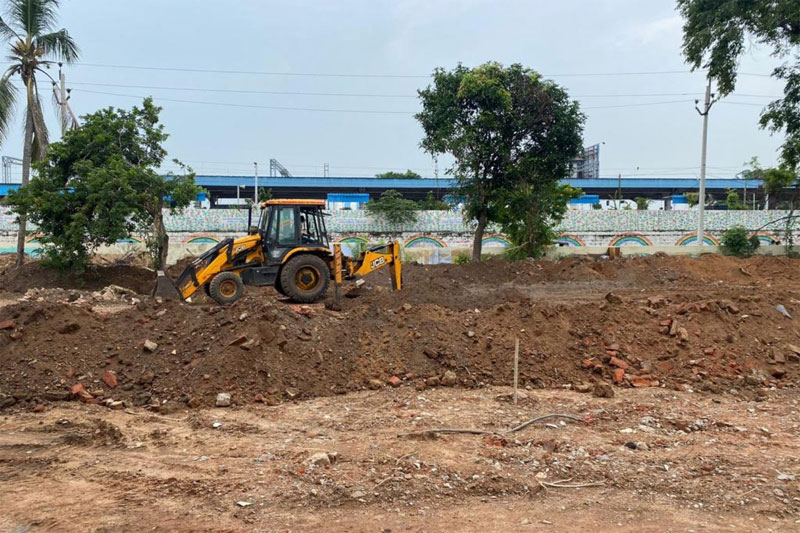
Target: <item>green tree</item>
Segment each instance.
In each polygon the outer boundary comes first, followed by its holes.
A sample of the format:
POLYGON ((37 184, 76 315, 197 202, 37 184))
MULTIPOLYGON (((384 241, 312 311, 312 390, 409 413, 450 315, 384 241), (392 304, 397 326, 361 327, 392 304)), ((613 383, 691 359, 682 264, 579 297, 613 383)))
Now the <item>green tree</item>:
POLYGON ((690 207, 694 207, 698 205, 699 203, 699 193, 688 192, 684 194, 684 195, 687 201, 687 202, 690 207))
POLYGON ((650 201, 648 198, 642 197, 636 197, 634 200, 636 204, 637 208, 637 210, 642 210, 646 211, 649 207, 650 201))
POLYGON ((786 59, 784 63, 773 71, 772 76, 784 82, 784 98, 772 101, 761 114, 760 126, 773 132, 784 131, 786 136, 781 152, 782 164, 790 169, 796 169, 800 163, 800 1, 791 0, 677 0, 677 5, 684 19, 684 55, 694 68, 707 68, 709 78, 716 81, 720 95, 724 96, 734 92, 741 55, 749 51, 751 41, 770 48, 773 56, 786 59))
POLYGON ((52 265, 62 269, 80 270, 86 265, 93 249, 102 244, 111 244, 134 233, 144 234, 156 268, 163 268, 168 250, 168 239, 163 220, 163 208, 181 209, 193 201, 199 189, 194 182, 194 174, 176 161, 185 171, 182 175, 161 175, 158 171, 166 156, 163 144, 167 138, 163 125, 159 123, 160 108, 154 106, 151 99, 146 99, 141 107, 135 107, 130 111, 108 108, 85 116, 82 128, 67 132, 62 141, 51 145, 44 159, 36 164, 37 176, 7 199, 14 212, 29 217, 44 235, 41 240, 52 265))
POLYGON ((428 191, 425 199, 418 202, 418 208, 421 210, 450 210, 450 205, 446 202, 435 198, 433 191, 428 191))
POLYGON ((498 209, 497 218, 501 225, 503 232, 510 237, 514 244, 507 253, 510 257, 518 259, 527 257, 540 258, 555 240, 556 235, 553 226, 562 220, 568 208, 568 202, 583 195, 581 190, 554 181, 544 185, 524 183, 509 191, 501 192, 502 200, 498 209))
POLYGON ((371 215, 379 217, 392 224, 402 225, 416 221, 418 209, 417 203, 411 200, 405 199, 400 192, 391 189, 383 192, 378 200, 371 200, 364 206, 371 215))
POLYGON ((571 161, 582 151, 581 133, 584 120, 577 103, 571 100, 563 89, 534 71, 517 64, 507 67, 491 62, 472 69, 459 65, 454 70, 435 69, 432 84, 419 92, 423 109, 416 116, 425 131, 421 146, 431 154, 450 153, 454 158, 454 164, 447 172, 456 179, 458 196, 464 199, 465 218, 477 221, 472 256, 475 261, 480 261, 483 236, 486 226, 504 210, 492 205, 507 200, 508 192, 528 184, 541 189, 543 194, 555 192, 552 185, 566 175, 571 161))
POLYGON ((757 235, 748 236, 748 231, 742 226, 738 225, 730 228, 723 233, 721 241, 721 246, 722 250, 725 255, 731 255, 739 257, 750 257, 760 245, 757 235))
POLYGON ((421 175, 409 169, 405 172, 389 171, 377 174, 375 177, 381 179, 420 179, 423 177, 421 175))
MULTIPOLYGON (((37 79, 44 76, 53 80, 46 69, 58 61, 69 63, 77 60, 79 52, 76 44, 65 29, 55 30, 59 0, 6 0, 6 14, 0 18, 0 36, 10 44, 10 52, 6 59, 11 63, 0 80, 0 141, 5 140, 12 124, 18 90, 14 83, 17 76, 21 80, 25 94, 25 108, 21 186, 28 185, 32 162, 40 160, 44 157, 48 143, 48 133, 43 114, 37 79)), ((18 222, 17 256, 16 261, 17 267, 23 264, 26 227, 26 218, 20 215, 18 222)), ((67 116, 59 116, 62 123, 66 125, 70 122, 67 116)))
POLYGON ((264 202, 273 198, 273 193, 271 188, 259 187, 258 196, 258 202, 264 202))
POLYGON ((728 210, 743 210, 747 209, 746 204, 740 199, 738 191, 734 189, 728 189, 726 196, 726 205, 728 210))

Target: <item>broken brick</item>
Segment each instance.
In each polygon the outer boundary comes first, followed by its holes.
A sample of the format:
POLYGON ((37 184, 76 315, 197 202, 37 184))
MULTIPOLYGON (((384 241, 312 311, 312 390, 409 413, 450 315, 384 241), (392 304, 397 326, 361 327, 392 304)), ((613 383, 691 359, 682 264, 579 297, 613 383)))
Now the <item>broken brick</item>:
POLYGON ((4 321, 0 322, 0 330, 12 329, 14 328, 16 324, 14 320, 9 319, 4 321))
POLYGON ((620 369, 625 370, 629 368, 629 363, 621 359, 612 356, 610 359, 609 363, 614 366, 618 367, 620 369))
POLYGON ((389 378, 388 383, 390 385, 393 387, 398 387, 401 383, 401 382, 400 378, 396 376, 393 376, 389 378))
POLYGON ((618 368, 614 370, 613 375, 613 381, 618 384, 622 383, 624 378, 625 372, 625 370, 621 368, 618 368))
POLYGON ((85 388, 83 384, 79 383, 77 383, 70 388, 70 393, 74 396, 79 394, 80 392, 85 390, 85 388))
POLYGON ((108 370, 104 372, 101 378, 104 383, 109 387, 113 389, 118 386, 118 381, 116 375, 113 371, 108 370))

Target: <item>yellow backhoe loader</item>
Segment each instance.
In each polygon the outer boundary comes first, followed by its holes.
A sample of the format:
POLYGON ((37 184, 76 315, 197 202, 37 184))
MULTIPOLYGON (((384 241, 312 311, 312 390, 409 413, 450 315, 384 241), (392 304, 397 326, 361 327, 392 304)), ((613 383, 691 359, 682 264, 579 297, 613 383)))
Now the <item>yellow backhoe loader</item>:
POLYGON ((244 294, 244 285, 273 286, 282 294, 297 302, 310 303, 325 297, 330 280, 334 279, 337 299, 341 297, 342 280, 358 278, 385 267, 390 267, 393 289, 402 289, 402 267, 399 242, 367 248, 354 258, 343 256, 340 245, 335 244, 331 250, 326 229, 323 200, 281 200, 268 200, 260 204, 261 212, 257 226, 250 226, 246 236, 224 240, 192 261, 174 284, 160 271, 155 294, 166 297, 178 297, 185 300, 202 288, 212 299, 221 304, 232 304, 244 294))

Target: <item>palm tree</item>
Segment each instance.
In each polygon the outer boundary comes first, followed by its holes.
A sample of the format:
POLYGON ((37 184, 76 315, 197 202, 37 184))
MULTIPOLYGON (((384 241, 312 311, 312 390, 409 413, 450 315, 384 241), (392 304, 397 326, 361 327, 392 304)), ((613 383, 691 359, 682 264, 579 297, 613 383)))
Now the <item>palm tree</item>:
MULTIPOLYGON (((44 158, 48 142, 48 134, 42 111, 41 101, 36 81, 38 73, 55 81, 45 70, 59 60, 70 64, 78 58, 78 47, 66 29, 55 30, 59 0, 7 0, 7 15, 0 18, 0 36, 10 42, 10 53, 7 58, 11 64, 0 79, 0 143, 5 139, 12 121, 18 88, 13 83, 16 76, 20 77, 25 93, 26 102, 22 173, 22 187, 28 184, 32 162, 44 158)), ((24 260, 25 226, 25 216, 19 215, 19 223, 16 264, 20 267, 24 260)), ((61 115, 61 122, 66 124, 70 118, 61 115)), ((66 106, 59 106, 63 115, 66 106)))

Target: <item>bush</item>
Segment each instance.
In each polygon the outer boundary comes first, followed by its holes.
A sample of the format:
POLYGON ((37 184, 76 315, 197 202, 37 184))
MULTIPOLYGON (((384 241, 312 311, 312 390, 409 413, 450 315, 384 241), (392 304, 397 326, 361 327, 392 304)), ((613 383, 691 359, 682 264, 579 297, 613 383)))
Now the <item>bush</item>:
POLYGON ((459 265, 461 265, 466 264, 470 262, 470 257, 466 255, 459 255, 455 257, 454 264, 459 265))
POLYGON ((738 257, 748 257, 752 255, 759 246, 760 242, 756 236, 748 236, 748 231, 742 226, 735 226, 730 228, 723 233, 721 244, 724 255, 730 255, 738 257))

